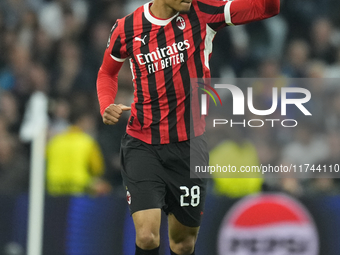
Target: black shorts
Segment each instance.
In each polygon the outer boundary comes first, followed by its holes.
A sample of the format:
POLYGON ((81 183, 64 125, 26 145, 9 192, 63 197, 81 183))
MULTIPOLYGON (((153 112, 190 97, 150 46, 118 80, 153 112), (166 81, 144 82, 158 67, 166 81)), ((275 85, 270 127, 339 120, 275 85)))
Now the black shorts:
POLYGON ((160 145, 154 145, 148 144, 127 134, 122 137, 121 150, 122 175, 127 194, 127 199, 131 214, 138 211, 155 208, 162 208, 167 214, 172 213, 180 223, 186 226, 193 227, 199 227, 202 218, 205 200, 207 179, 194 178, 190 178, 190 157, 196 157, 200 161, 202 165, 208 165, 209 157, 205 135, 199 136, 187 141, 160 145), (190 146, 194 146, 196 152, 190 154, 190 146))

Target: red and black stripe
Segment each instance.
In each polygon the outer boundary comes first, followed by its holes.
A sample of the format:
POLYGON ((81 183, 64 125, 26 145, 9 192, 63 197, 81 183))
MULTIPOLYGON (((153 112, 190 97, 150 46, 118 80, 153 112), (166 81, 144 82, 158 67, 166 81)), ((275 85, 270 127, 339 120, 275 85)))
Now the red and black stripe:
MULTIPOLYGON (((151 109, 145 112, 145 116, 147 114, 149 115, 145 117, 153 121, 150 123, 151 135, 151 144, 160 144, 160 122, 161 116, 160 112, 159 95, 157 90, 157 86, 155 74, 156 73, 146 74, 147 78, 143 78, 148 82, 145 85, 145 89, 148 89, 147 93, 149 94, 150 100, 151 109)), ((147 20, 143 13, 142 18, 142 24, 143 26, 142 31, 143 31, 141 36, 144 37, 146 34, 145 40, 145 44, 141 48, 141 54, 147 54, 150 52, 149 43, 152 28, 152 24, 147 20)), ((145 70, 147 67, 145 64, 144 66, 145 70)), ((146 69, 145 74, 149 72, 146 69)))

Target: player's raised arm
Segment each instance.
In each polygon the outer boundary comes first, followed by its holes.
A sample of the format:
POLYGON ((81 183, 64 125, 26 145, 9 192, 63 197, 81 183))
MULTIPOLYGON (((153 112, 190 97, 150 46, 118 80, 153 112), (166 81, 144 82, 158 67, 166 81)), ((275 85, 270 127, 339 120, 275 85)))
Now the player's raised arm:
POLYGON ((226 3, 225 10, 225 17, 227 25, 234 25, 245 24, 250 22, 264 19, 269 18, 276 15, 280 12, 280 0, 233 0, 235 1, 230 1, 226 3))
POLYGON ((269 18, 278 14, 280 10, 280 0, 233 0, 229 1, 213 0, 197 0, 197 7, 202 17, 205 21, 209 27, 215 31, 219 30, 227 25, 233 26, 234 25, 238 25, 269 18))

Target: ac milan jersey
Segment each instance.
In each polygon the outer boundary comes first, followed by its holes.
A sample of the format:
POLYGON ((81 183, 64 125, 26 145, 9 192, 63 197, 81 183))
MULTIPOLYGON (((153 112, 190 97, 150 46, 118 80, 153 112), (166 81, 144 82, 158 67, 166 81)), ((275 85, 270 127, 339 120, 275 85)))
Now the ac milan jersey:
MULTIPOLYGON (((189 13, 179 13, 166 20, 155 18, 150 12, 151 3, 147 3, 128 16, 118 20, 111 30, 111 34, 105 54, 109 54, 114 61, 122 62, 129 57, 133 76, 134 92, 134 100, 131 106, 131 114, 127 128, 127 133, 149 144, 163 144, 182 141, 203 134, 205 125, 204 118, 200 113, 200 107, 197 86, 190 83, 190 78, 210 78, 209 59, 212 49, 212 41, 217 31, 226 25, 241 24, 265 18, 269 15, 264 11, 259 13, 251 13, 254 6, 246 2, 254 0, 227 2, 212 0, 193 0, 189 13), (234 6, 236 2, 240 3, 234 6)), ((264 8, 266 2, 273 0, 261 0, 256 3, 264 8)))

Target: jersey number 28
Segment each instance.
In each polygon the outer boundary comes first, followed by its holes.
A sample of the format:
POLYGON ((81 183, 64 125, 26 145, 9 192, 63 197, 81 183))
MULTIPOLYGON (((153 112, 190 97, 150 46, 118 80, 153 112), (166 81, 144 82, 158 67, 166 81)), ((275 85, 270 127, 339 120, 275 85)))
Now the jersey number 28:
POLYGON ((188 187, 184 186, 180 186, 180 189, 186 192, 185 193, 180 196, 180 204, 182 207, 192 205, 190 206, 195 207, 199 205, 200 201, 200 187, 196 185, 189 189, 188 187), (189 204, 187 197, 191 196, 191 200, 189 204))

